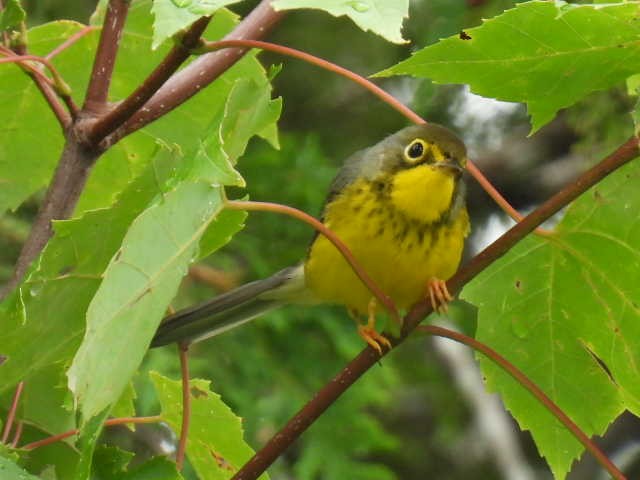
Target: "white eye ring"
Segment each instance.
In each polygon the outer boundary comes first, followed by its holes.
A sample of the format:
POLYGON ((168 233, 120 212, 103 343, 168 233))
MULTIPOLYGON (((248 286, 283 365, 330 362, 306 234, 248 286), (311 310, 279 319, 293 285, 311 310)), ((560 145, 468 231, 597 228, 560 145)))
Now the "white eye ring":
POLYGON ((428 148, 427 143, 423 140, 418 138, 414 140, 405 148, 404 152, 404 156, 406 161, 411 164, 416 163, 422 159, 425 155, 428 148))

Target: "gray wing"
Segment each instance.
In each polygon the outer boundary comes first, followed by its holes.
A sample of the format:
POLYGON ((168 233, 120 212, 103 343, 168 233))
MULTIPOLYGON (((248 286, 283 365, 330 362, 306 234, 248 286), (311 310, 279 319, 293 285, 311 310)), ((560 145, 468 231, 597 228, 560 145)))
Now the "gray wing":
POLYGON ((304 273, 301 265, 284 269, 267 278, 249 283, 197 305, 179 311, 165 318, 159 327, 151 343, 152 348, 178 342, 194 343, 219 334, 248 322, 266 312, 304 296, 304 273))

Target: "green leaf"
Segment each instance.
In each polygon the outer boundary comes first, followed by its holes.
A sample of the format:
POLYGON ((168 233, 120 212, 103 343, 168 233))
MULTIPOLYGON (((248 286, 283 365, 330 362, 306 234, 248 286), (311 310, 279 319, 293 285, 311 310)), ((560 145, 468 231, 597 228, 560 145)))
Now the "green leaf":
POLYGON ((8 0, 4 2, 4 8, 0 12, 0 31, 10 29, 16 26, 25 20, 26 14, 24 10, 20 4, 19 0, 8 0))
MULTIPOLYGON (((86 310, 100 283, 101 275, 120 246, 130 224, 160 191, 159 187, 180 160, 160 149, 143 174, 125 190, 111 208, 88 212, 80 218, 54 222, 55 233, 38 260, 37 267, 16 291, 0 304, 0 330, 4 332, 1 352, 9 358, 0 368, 0 392, 12 388, 20 379, 29 383, 33 375, 54 365, 61 371, 66 369, 80 343, 84 331, 86 310)), ((49 379, 51 390, 59 388, 59 376, 50 372, 49 379)))
POLYGON ((106 269, 103 280, 87 311, 87 333, 68 373, 69 385, 81 407, 84 420, 88 420, 117 400, 141 361, 152 337, 189 264, 196 257, 199 241, 206 228, 222 208, 222 189, 205 183, 183 183, 173 190, 165 193, 159 201, 140 215, 131 225, 119 250, 106 269), (109 358, 120 358, 118 363, 105 362, 109 358))
MULTIPOLYGON (((156 147, 156 140, 161 139, 168 144, 178 144, 185 153, 198 144, 211 124, 211 119, 224 110, 228 96, 237 78, 252 80, 263 89, 271 91, 265 71, 256 59, 256 52, 250 52, 217 80, 191 100, 141 131, 125 138, 109 149, 98 161, 92 172, 76 209, 76 215, 90 209, 109 207, 121 191, 144 170, 156 147), (190 128, 175 129, 175 124, 190 125, 190 128)), ((2 64, 0 68, 0 113, 11 120, 0 124, 0 212, 18 207, 23 201, 48 183, 63 146, 63 135, 58 124, 39 91, 22 71, 13 64, 2 64)), ((132 3, 120 46, 110 90, 110 101, 116 102, 125 98, 152 71, 169 49, 169 44, 151 52, 152 34, 151 0, 139 0, 132 3)), ((75 102, 82 102, 100 31, 92 31, 51 60, 64 79, 71 86, 75 102)), ((71 21, 57 21, 34 28, 29 31, 29 49, 34 54, 45 55, 85 26, 71 21)), ((212 39, 223 38, 237 23, 237 15, 223 9, 216 13, 205 33, 206 37, 212 39)), ((98 22, 102 19, 106 3, 99 6, 91 21, 98 22)), ((267 126, 264 131, 273 132, 273 126, 267 126)))
POLYGON ((323 10, 336 17, 346 15, 364 31, 371 31, 394 43, 406 43, 401 32, 403 20, 408 17, 409 0, 274 0, 271 5, 277 10, 308 8, 323 10))
POLYGON ((136 415, 135 406, 136 393, 133 385, 130 381, 125 388, 122 394, 113 407, 109 413, 114 417, 132 417, 136 415))
POLYGON ((220 248, 228 243, 234 235, 244 227, 244 222, 247 217, 247 212, 243 211, 224 209, 219 214, 209 226, 203 235, 200 241, 199 254, 198 258, 201 259, 207 257, 220 248))
MULTIPOLYGON (((610 423, 626 408, 640 414, 640 387, 637 381, 640 362, 640 346, 636 340, 640 334, 640 284, 636 281, 640 267, 640 193, 637 187, 640 177, 640 165, 637 160, 608 177, 574 202, 551 237, 528 237, 464 288, 463 296, 479 307, 477 338, 503 354, 526 374, 590 436, 602 434, 610 423)), ((490 388, 500 392, 505 403, 523 428, 530 430, 541 453, 545 456, 557 478, 563 478, 573 461, 584 449, 528 392, 486 359, 481 359, 482 368, 490 388)))
MULTIPOLYGON (((15 209, 28 197, 44 186, 50 177, 62 147, 63 138, 60 126, 38 90, 30 79, 14 64, 2 64, 0 68, 0 111, 5 121, 0 124, 0 213, 8 209, 15 209)), ((44 55, 82 28, 81 24, 68 21, 49 23, 29 30, 29 51, 35 55, 44 55)), ((65 81, 75 88, 80 80, 86 84, 86 78, 79 79, 84 71, 74 72, 62 71, 65 81)), ((77 62, 91 63, 88 53, 83 54, 83 50, 92 42, 86 37, 79 41, 77 62)), ((57 68, 66 55, 63 54, 52 62, 57 68)))
POLYGON ((240 0, 155 0, 152 7, 152 11, 155 17, 153 25, 153 39, 152 48, 155 49, 167 39, 171 37, 180 31, 185 29, 201 17, 211 15, 223 7, 237 2, 240 0))
MULTIPOLYGON (((202 480, 220 480, 227 479, 245 463, 254 453, 243 438, 242 420, 234 414, 218 395, 211 391, 209 380, 191 379, 190 384, 191 404, 192 408, 189 435, 187 445, 187 457, 202 480)), ((182 397, 181 382, 168 379, 155 372, 151 372, 150 376, 154 384, 162 409, 161 416, 176 432, 180 431, 182 419, 182 397)), ((259 479, 268 479, 268 475, 264 474, 259 479)))
POLYGON ((640 26, 636 20, 638 8, 638 2, 603 5, 596 7, 588 5, 568 5, 564 2, 533 1, 520 4, 478 27, 466 30, 468 38, 456 35, 420 50, 410 58, 376 75, 382 76, 404 74, 432 79, 439 83, 467 83, 474 93, 502 100, 526 103, 534 132, 553 118, 557 111, 573 104, 595 90, 605 89, 622 82, 630 75, 640 71, 640 47, 637 42, 640 26))
POLYGON ((94 453, 98 438, 102 430, 104 421, 108 418, 108 410, 105 409, 86 423, 81 430, 77 444, 80 455, 80 460, 78 463, 74 477, 74 480, 88 480, 92 474, 92 466, 94 453))
POLYGON ((28 473, 11 460, 0 455, 0 471, 2 474, 2 478, 10 479, 21 480, 39 480, 38 477, 32 475, 28 473))
POLYGON ((234 168, 238 159, 244 152, 247 144, 251 136, 263 131, 277 121, 281 110, 281 99, 271 100, 270 95, 270 89, 251 79, 239 79, 229 93, 224 109, 220 110, 213 118, 191 161, 186 163, 189 177, 201 179, 212 182, 219 182, 224 184, 244 187, 245 183, 241 176, 234 168))

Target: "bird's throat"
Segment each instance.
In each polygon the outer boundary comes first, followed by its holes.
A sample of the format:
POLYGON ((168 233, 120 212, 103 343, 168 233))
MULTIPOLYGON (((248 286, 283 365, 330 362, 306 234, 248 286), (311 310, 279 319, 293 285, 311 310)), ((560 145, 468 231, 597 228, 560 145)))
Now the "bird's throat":
POLYGON ((398 172, 393 176, 390 198, 394 207, 407 217, 423 223, 433 223, 442 220, 448 213, 451 208, 456 186, 456 178, 448 169, 435 167, 428 165, 422 165, 411 169, 398 172))

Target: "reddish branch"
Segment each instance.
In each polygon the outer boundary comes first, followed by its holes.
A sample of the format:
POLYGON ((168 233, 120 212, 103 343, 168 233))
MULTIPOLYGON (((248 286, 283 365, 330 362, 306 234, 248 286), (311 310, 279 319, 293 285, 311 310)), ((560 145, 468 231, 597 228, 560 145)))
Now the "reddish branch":
MULTIPOLYGON (((246 52, 248 48, 236 48, 221 52, 215 52, 201 56, 170 78, 150 99, 143 108, 137 111, 124 125, 114 132, 108 143, 112 144, 127 135, 143 127, 172 110, 186 101, 207 85, 211 83, 238 61, 246 52)), ((248 15, 238 25, 225 39, 256 39, 266 35, 285 14, 274 10, 270 4, 270 0, 262 0, 258 6, 248 15)))
POLYGON ((44 57, 45 59, 50 60, 59 54, 63 51, 67 49, 77 42, 82 38, 91 32, 98 29, 98 27, 90 25, 87 25, 60 44, 44 57))
POLYGON ((11 404, 4 427, 2 436, 1 443, 6 443, 8 439, 16 413, 21 395, 24 387, 24 382, 19 382, 15 389, 11 404))
MULTIPOLYGON (((205 42, 202 49, 208 51, 214 51, 236 47, 254 48, 271 51, 279 54, 299 59, 344 77, 356 83, 369 91, 415 124, 426 123, 420 116, 390 94, 366 78, 352 71, 326 60, 296 49, 268 42, 244 39, 237 40, 233 39, 209 42, 205 42)), ((523 217, 511 205, 472 162, 468 160, 468 169, 470 173, 495 202, 516 222, 520 221, 523 217)), ((544 234, 549 233, 539 228, 538 232, 544 234)))
MULTIPOLYGON (((457 292, 475 276, 503 255, 530 232, 606 176, 638 155, 638 139, 633 137, 597 165, 583 174, 573 183, 555 195, 531 213, 473 259, 461 269, 447 283, 450 292, 457 292)), ((257 478, 334 402, 370 368, 380 360, 380 356, 371 347, 367 347, 336 376, 329 382, 259 451, 234 475, 233 480, 252 480, 257 478)), ((402 342, 432 310, 430 302, 422 301, 413 307, 411 311, 405 316, 401 336, 391 340, 394 347, 402 342)), ((605 462, 602 466, 616 478, 625 478, 612 464, 605 462)))
MULTIPOLYGON (((17 55, 9 49, 4 47, 0 47, 0 53, 6 57, 0 59, 0 63, 16 63, 33 80, 37 87, 41 92, 63 129, 67 128, 71 124, 72 118, 61 103, 51 80, 33 65, 26 61, 23 55, 17 55)), ((74 106, 69 95, 66 101, 67 105, 74 106)), ((32 57, 38 60, 43 60, 39 57, 32 57)), ((51 70, 54 67, 50 66, 51 70)))
POLYGON ((302 211, 288 206, 274 203, 247 201, 226 201, 225 208, 243 210, 270 211, 288 215, 298 219, 310 225, 327 238, 340 252, 359 278, 380 303, 385 306, 392 318, 400 323, 400 319, 399 314, 393 300, 380 289, 362 266, 357 261, 346 245, 328 228, 324 224, 313 217, 302 211))
MULTIPOLYGON (((79 433, 79 429, 74 429, 39 440, 25 445, 19 448, 25 450, 31 450, 54 443, 75 435, 79 433)), ((139 424, 156 423, 162 421, 162 416, 150 416, 148 417, 125 417, 109 419, 104 422, 104 426, 111 426, 131 423, 132 424, 139 424)))
POLYGON ((84 103, 83 110, 101 113, 107 101, 111 79, 122 33, 128 12, 130 0, 109 0, 103 24, 98 47, 95 57, 92 71, 84 103))
POLYGON ((482 353, 505 371, 521 385, 525 388, 567 428, 606 469, 617 480, 624 480, 625 478, 622 474, 609 459, 599 448, 545 393, 522 372, 504 357, 483 343, 465 335, 439 326, 429 325, 425 326, 418 326, 417 328, 430 334, 447 338, 464 344, 482 353))

